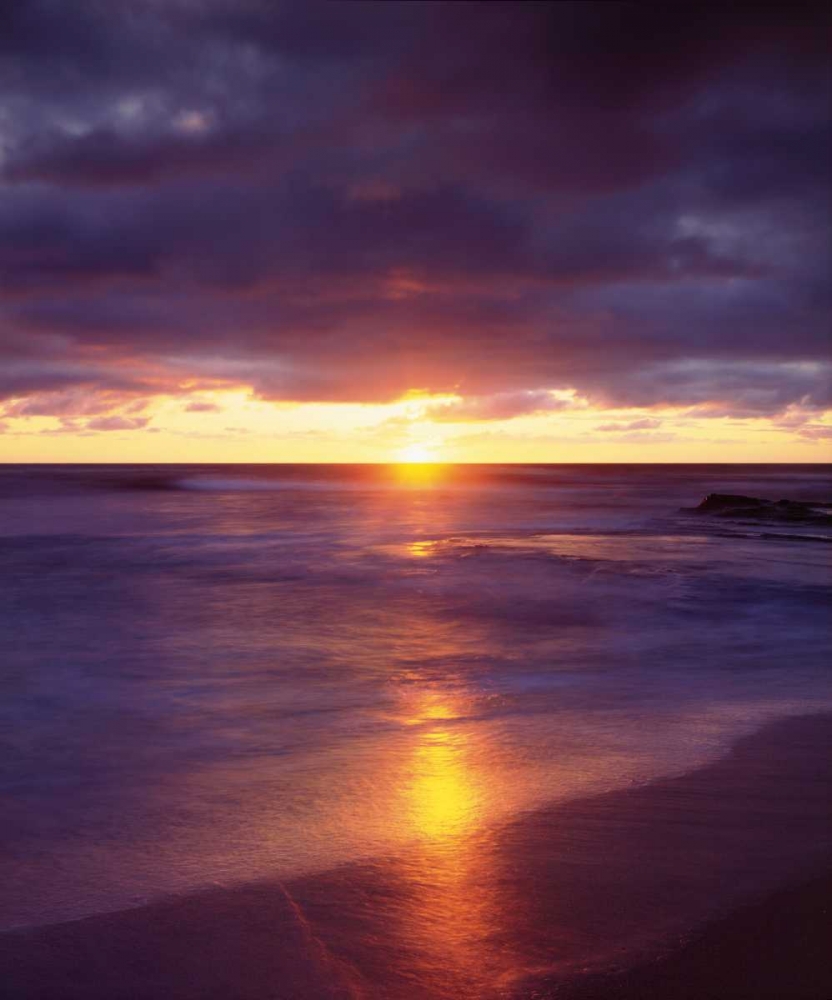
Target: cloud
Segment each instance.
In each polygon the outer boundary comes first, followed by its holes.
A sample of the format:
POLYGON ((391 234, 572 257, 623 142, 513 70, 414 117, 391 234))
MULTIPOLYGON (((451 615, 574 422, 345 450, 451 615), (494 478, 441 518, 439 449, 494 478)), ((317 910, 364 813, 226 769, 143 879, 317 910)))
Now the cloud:
POLYGON ((817 424, 805 426, 799 429, 798 434, 802 437, 809 440, 827 440, 832 439, 832 426, 828 425, 817 424))
POLYGON ((439 422, 506 420, 520 416, 564 409, 572 405, 572 400, 559 398, 546 390, 528 390, 516 392, 498 393, 488 396, 474 396, 453 401, 435 403, 428 406, 426 414, 431 420, 439 422))
POLYGON ((91 405, 104 394, 114 391, 121 394, 140 392, 149 385, 118 366, 108 366, 81 358, 63 360, 67 352, 56 350, 56 358, 32 356, 28 357, 6 357, 0 371, 0 401, 37 395, 40 399, 49 398, 58 408, 53 412, 60 412, 67 401, 72 401, 72 405, 91 405))
POLYGON ((646 431, 632 431, 621 435, 616 440, 629 443, 648 444, 652 444, 667 443, 679 439, 677 434, 670 432, 661 432, 657 433, 646 431))
MULTIPOLYGON (((0 35, 0 82, 5 98, 0 127, 0 399, 31 400, 32 411, 67 414, 67 393, 137 396, 244 385, 266 400, 384 401, 413 389, 462 397, 429 413, 435 421, 496 420, 561 408, 568 389, 598 408, 673 406, 703 415, 778 416, 797 406, 814 413, 830 406, 830 70, 822 41, 831 23, 825 6, 811 3, 767 4, 752 17, 730 6, 708 11, 656 4, 430 3, 273 4, 250 0, 136 5, 127 19, 112 4, 63 5, 31 0, 4 5, 0 35)), ((652 428, 602 423, 600 429, 622 435, 652 428)))
POLYGON ((613 422, 596 425, 595 430, 601 432, 616 432, 635 431, 647 429, 654 429, 662 426, 662 421, 654 418, 640 418, 635 420, 624 422, 613 422))
POLYGON ((189 403, 185 408, 186 412, 197 413, 214 413, 221 412, 222 408, 217 404, 209 401, 198 400, 189 403))
POLYGON ((10 401, 2 406, 3 416, 15 418, 41 416, 77 417, 106 414, 117 408, 133 413, 143 410, 147 405, 147 399, 114 390, 90 389, 74 387, 55 392, 41 392, 10 401))
POLYGON ((103 187, 152 184, 181 177, 221 175, 228 171, 238 171, 244 175, 265 156, 279 149, 279 138, 242 133, 205 134, 201 131, 171 131, 163 135, 141 136, 119 133, 109 128, 99 128, 79 135, 56 133, 19 147, 9 159, 4 171, 5 179, 10 182, 40 181, 58 184, 103 187))
POLYGON ((136 430, 145 428, 148 423, 150 418, 142 417, 128 417, 121 415, 106 416, 98 417, 86 421, 84 425, 86 429, 96 431, 136 430))

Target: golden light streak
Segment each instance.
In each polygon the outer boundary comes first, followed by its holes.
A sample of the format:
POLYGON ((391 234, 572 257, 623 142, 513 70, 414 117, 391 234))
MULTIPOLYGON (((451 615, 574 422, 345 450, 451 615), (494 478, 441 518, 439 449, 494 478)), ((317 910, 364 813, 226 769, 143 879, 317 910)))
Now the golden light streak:
POLYGON ((487 823, 489 804, 501 776, 489 772, 490 756, 464 718, 465 696, 459 692, 437 689, 419 694, 405 722, 416 727, 403 804, 403 827, 417 843, 402 859, 401 874, 407 887, 407 901, 402 911, 402 937, 412 947, 420 978, 437 986, 437 995, 494 997, 497 984, 514 978, 519 960, 509 947, 494 952, 489 943, 500 937, 509 907, 495 872, 499 865, 494 837, 487 823))

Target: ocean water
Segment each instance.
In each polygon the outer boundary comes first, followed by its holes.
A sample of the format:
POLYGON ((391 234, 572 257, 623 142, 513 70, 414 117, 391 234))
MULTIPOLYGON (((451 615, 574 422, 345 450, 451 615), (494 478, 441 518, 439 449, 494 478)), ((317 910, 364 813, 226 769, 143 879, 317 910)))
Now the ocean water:
POLYGON ((551 804, 684 773, 719 757, 734 740, 773 719, 831 709, 829 600, 832 525, 732 520, 684 512, 710 492, 832 501, 830 466, 157 466, 0 466, 0 643, 0 928, 36 925, 131 907, 165 894, 271 878, 286 879, 426 846, 448 852, 477 834, 551 804))

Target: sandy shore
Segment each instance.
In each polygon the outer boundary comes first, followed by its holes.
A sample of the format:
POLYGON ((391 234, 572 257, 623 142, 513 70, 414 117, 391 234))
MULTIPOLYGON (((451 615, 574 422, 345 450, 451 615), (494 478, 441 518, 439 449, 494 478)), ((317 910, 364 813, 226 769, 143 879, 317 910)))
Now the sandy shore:
POLYGON ((832 962, 829 944, 832 939, 832 869, 825 876, 775 893, 756 903, 740 907, 721 920, 712 921, 696 931, 689 942, 671 953, 617 973, 584 976, 578 981, 539 992, 541 999, 548 993, 552 1000, 708 1000, 824 1000, 832 995, 832 962))
POLYGON ((739 743, 725 759, 678 778, 560 805, 457 843, 423 844, 406 857, 386 858, 294 880, 214 890, 64 924, 12 932, 0 936, 0 982, 7 1000, 204 1000, 328 1000, 334 998, 425 1000, 550 997, 568 1000, 710 998, 818 998, 832 995, 832 971, 821 947, 830 936, 829 896, 832 849, 832 718, 816 716, 776 723, 739 743))

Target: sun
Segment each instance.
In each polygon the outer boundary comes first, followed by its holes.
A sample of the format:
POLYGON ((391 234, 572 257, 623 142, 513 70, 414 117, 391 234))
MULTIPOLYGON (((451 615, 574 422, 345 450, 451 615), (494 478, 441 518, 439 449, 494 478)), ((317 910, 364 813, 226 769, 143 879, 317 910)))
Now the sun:
POLYGON ((428 463, 436 461, 435 451, 432 446, 424 444, 414 443, 400 450, 397 454, 397 461, 405 463, 428 463))

